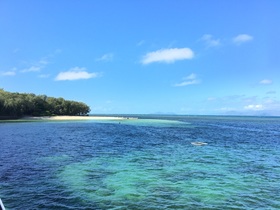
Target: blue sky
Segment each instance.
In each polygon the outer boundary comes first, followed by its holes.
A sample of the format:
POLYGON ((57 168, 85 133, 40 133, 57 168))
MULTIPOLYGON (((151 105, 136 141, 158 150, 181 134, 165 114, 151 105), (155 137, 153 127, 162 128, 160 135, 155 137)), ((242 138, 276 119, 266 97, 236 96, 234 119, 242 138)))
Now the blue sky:
POLYGON ((188 114, 235 114, 258 115, 280 115, 280 1, 276 0, 245 1, 239 0, 220 1, 196 0, 154 0, 150 1, 100 0, 57 0, 34 1, 0 0, 0 87, 8 91, 40 94, 85 102, 90 106, 93 114, 140 114, 163 113, 188 114))

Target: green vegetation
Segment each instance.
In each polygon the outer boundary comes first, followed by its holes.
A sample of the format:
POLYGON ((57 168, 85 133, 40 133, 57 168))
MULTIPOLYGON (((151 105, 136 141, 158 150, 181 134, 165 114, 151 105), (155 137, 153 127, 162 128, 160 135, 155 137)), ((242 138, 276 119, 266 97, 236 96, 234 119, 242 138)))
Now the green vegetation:
POLYGON ((65 115, 69 115, 73 116, 78 115, 85 115, 90 112, 90 108, 85 103, 67 100, 60 98, 49 97, 45 95, 39 95, 23 93, 13 93, 5 91, 2 89, 0 89, 0 116, 5 117, 15 118, 20 117, 25 115, 34 116, 42 116, 65 115))

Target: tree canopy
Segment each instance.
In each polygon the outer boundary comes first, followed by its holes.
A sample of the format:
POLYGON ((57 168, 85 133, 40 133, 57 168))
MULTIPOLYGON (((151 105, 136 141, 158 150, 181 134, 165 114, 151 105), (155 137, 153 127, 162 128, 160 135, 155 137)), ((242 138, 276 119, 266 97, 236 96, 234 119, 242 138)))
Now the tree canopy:
POLYGON ((67 100, 60 98, 49 97, 45 95, 37 95, 30 93, 14 93, 5 91, 2 89, 0 89, 0 116, 19 117, 26 115, 33 116, 44 116, 65 115, 69 115, 73 116, 78 115, 87 115, 90 111, 90 107, 84 103, 75 101, 67 100))

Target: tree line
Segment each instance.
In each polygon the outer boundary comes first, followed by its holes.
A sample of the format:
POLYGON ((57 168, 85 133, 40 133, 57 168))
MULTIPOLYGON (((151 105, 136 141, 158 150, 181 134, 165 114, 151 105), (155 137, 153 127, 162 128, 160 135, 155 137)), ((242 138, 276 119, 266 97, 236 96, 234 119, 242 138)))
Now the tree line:
POLYGON ((87 115, 90 111, 90 107, 83 102, 79 102, 68 100, 61 98, 49 97, 45 95, 37 95, 30 93, 16 93, 4 91, 3 89, 0 89, 0 116, 14 117, 19 117, 28 115, 29 116, 46 116, 65 115, 69 115, 73 116, 78 115, 87 115))

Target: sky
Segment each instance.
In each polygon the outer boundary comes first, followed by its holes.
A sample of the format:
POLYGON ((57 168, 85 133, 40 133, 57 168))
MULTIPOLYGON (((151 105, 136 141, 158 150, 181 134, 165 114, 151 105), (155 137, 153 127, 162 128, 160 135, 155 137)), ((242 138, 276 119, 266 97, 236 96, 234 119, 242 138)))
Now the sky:
POLYGON ((92 114, 170 114, 195 115, 280 115, 280 0, 227 0, 144 0, 140 1, 114 0, 24 0, 0 0, 0 88, 12 92, 43 94, 53 97, 62 97, 68 100, 82 101, 90 106, 92 114))

